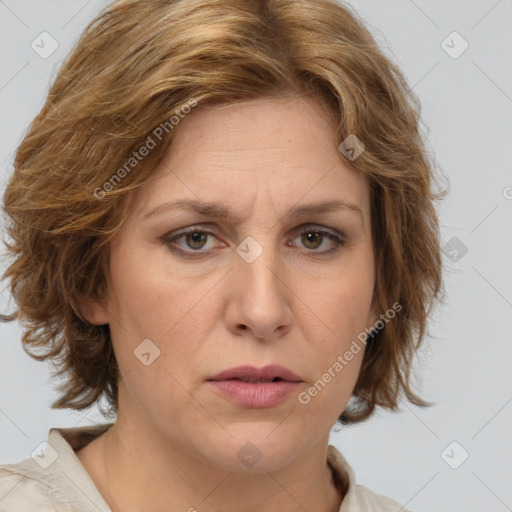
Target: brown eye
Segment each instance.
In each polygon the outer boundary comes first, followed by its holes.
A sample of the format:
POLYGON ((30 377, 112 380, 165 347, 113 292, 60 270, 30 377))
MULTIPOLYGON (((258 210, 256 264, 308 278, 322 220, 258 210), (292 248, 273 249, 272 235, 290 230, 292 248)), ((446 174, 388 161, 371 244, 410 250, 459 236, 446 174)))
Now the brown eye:
POLYGON ((323 240, 323 235, 319 232, 306 232, 301 235, 301 239, 307 249, 317 249, 321 244, 323 240))
POLYGON ((204 247, 209 234, 204 232, 198 231, 193 232, 180 235, 185 237, 186 244, 193 249, 201 249, 204 247))
POLYGON ((343 237, 325 230, 314 229, 306 227, 299 234, 295 239, 300 239, 299 245, 311 251, 310 255, 316 255, 321 256, 338 250, 346 243, 343 237))
MULTIPOLYGON (((211 241, 216 237, 215 233, 201 229, 193 228, 184 231, 171 233, 170 233, 163 237, 163 239, 169 248, 172 251, 182 255, 191 257, 204 255, 210 252, 209 249, 215 248, 211 241)), ((224 242, 220 242, 219 246, 225 246, 224 242)))

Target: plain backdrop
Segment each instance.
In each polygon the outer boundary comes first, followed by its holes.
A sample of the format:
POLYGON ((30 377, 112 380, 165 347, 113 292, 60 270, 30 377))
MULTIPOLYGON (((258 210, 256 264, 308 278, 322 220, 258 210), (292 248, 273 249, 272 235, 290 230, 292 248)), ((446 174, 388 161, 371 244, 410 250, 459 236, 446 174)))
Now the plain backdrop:
MULTIPOLYGON (((428 145, 449 182, 449 194, 440 210, 444 251, 447 302, 432 315, 429 338, 417 362, 418 388, 425 398, 436 403, 432 408, 420 409, 404 403, 398 413, 379 412, 366 423, 332 432, 331 442, 342 451, 354 468, 358 482, 379 493, 392 497, 414 511, 492 512, 512 511, 512 445, 510 438, 512 419, 512 387, 510 365, 512 358, 512 157, 512 0, 392 0, 359 0, 351 2, 385 49, 402 68, 412 88, 421 100, 423 121, 428 128, 428 145)), ((103 0, 0 0, 0 135, 1 182, 3 191, 15 150, 33 117, 39 112, 59 63, 86 24, 108 3, 103 0), (43 59, 31 46, 46 31, 59 46, 52 55, 43 59)), ((15 462, 28 457, 37 444, 46 439, 49 427, 71 427, 104 420, 95 409, 81 413, 51 410, 50 404, 56 397, 47 364, 34 361, 21 349, 21 328, 15 323, 0 325, 0 463, 15 462)), ((4 312, 12 311, 13 305, 3 284, 0 308, 4 312)), ((2 260, 0 270, 5 270, 6 262, 2 260)))

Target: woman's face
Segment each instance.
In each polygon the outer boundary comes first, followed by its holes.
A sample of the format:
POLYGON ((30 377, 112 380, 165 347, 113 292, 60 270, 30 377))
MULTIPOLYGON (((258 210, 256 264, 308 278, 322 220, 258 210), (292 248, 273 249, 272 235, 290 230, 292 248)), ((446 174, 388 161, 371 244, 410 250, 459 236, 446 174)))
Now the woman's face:
POLYGON ((303 96, 290 99, 258 100, 220 106, 198 107, 179 123, 172 148, 149 182, 135 192, 128 219, 112 243, 107 308, 97 303, 91 313, 94 323, 108 323, 120 371, 119 418, 125 418, 199 460, 242 472, 244 465, 267 471, 283 467, 308 451, 326 443, 332 426, 348 402, 361 366, 363 349, 340 369, 338 363, 360 333, 376 321, 371 309, 374 280, 374 263, 370 219, 369 189, 366 177, 350 169, 338 149, 334 126, 316 101, 303 96), (244 366, 252 366, 255 374, 237 373, 211 381, 219 372, 244 366), (277 369, 259 375, 257 369, 276 364, 296 374, 293 378, 277 369), (241 382, 244 378, 267 379, 280 376, 287 381, 274 383, 241 382), (306 392, 320 379, 316 395, 306 392), (190 207, 173 204, 187 201, 190 207))

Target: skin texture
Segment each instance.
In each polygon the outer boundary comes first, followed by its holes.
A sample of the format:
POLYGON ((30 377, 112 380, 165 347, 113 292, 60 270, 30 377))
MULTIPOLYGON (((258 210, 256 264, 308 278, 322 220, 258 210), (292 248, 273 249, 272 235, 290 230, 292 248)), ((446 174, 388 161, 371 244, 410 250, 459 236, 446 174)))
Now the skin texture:
POLYGON ((330 429, 347 404, 361 368, 362 350, 305 406, 298 401, 298 393, 309 388, 348 349, 359 333, 376 321, 371 305, 375 277, 370 218, 369 187, 366 177, 349 168, 339 151, 334 124, 316 99, 299 96, 282 99, 262 99, 233 104, 198 107, 178 125, 173 145, 151 180, 133 194, 128 220, 111 246, 109 285, 105 302, 83 304, 84 316, 93 324, 108 324, 122 376, 119 385, 119 413, 115 426, 77 454, 113 510, 185 510, 234 512, 240 510, 266 512, 289 510, 338 511, 343 497, 333 485, 326 457, 330 429), (205 380, 224 369, 247 364, 258 367, 279 363, 296 373, 304 381, 296 393, 274 407, 247 410, 211 390, 205 380), (144 216, 159 205, 179 198, 220 202, 240 217, 238 222, 201 215, 190 210, 162 208, 148 218, 144 216), (286 219, 285 213, 293 207, 334 199, 359 207, 286 219), (143 339, 151 339, 161 353, 148 367, 133 355, 143 339), (250 235, 264 251, 250 264, 238 255, 235 249, 250 235), (245 467, 236 455, 250 440, 262 456, 253 467, 245 467), (179 229, 191 226, 214 232, 205 240, 182 237, 169 242, 179 229), (337 246, 326 236, 314 235, 319 229, 341 235, 345 243, 336 251, 326 252, 337 246), (170 249, 179 247, 197 256, 187 258, 170 249), (301 226, 308 224, 313 235, 301 236, 301 226))

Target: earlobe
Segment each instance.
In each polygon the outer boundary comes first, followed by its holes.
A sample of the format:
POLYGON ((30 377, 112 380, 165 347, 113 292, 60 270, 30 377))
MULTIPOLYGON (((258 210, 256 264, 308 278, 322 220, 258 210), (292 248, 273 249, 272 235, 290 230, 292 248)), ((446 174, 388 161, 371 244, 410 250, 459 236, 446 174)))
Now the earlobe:
POLYGON ((107 302, 97 299, 93 300, 81 300, 79 303, 79 307, 81 315, 85 320, 91 324, 96 325, 104 325, 109 323, 109 318, 107 306, 107 302))

